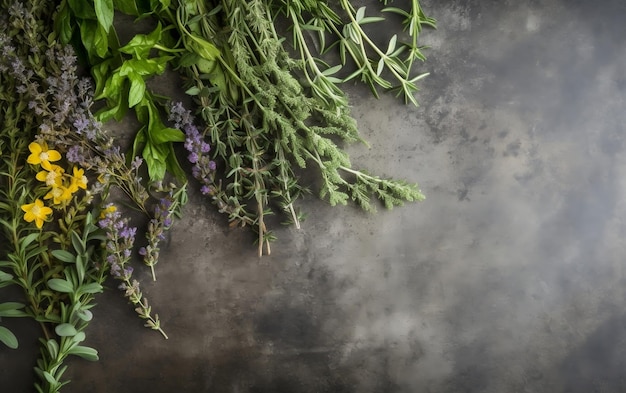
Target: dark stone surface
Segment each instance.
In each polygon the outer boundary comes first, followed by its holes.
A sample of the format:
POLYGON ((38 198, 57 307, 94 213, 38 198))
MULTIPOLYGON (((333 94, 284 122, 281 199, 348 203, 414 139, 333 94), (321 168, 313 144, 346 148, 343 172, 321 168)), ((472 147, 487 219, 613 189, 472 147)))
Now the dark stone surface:
MULTIPOLYGON (((113 287, 100 299, 87 340, 100 351, 101 362, 71 361, 68 375, 74 381, 63 391, 71 392, 269 392, 626 392, 623 370, 626 357, 624 256, 626 252, 626 162, 624 144, 626 73, 626 5, 621 1, 423 1, 425 11, 439 20, 439 29, 423 33, 423 43, 431 46, 422 69, 431 72, 418 95, 421 108, 406 107, 388 95, 376 101, 364 87, 349 87, 353 110, 371 150, 357 145, 349 149, 355 166, 421 183, 427 201, 370 216, 350 207, 331 208, 311 197, 301 207, 311 213, 302 230, 281 229, 271 256, 258 260, 249 232, 227 230, 223 219, 195 192, 157 267, 158 281, 152 284, 147 272, 140 273, 146 293, 171 338, 167 341, 145 329, 113 287)), ((29 391, 27 377, 35 354, 16 359, 7 349, 0 349, 0 381, 13 392, 29 391)), ((37 330, 30 325, 18 334, 26 342, 37 330)))

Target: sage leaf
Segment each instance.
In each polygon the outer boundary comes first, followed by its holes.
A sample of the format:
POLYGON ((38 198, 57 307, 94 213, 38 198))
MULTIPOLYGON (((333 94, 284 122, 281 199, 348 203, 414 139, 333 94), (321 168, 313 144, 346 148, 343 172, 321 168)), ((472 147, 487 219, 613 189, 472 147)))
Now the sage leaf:
POLYGON ((54 278, 49 280, 48 281, 47 283, 49 288, 55 291, 61 292, 64 293, 69 293, 73 292, 74 289, 72 284, 68 281, 63 279, 54 278))
POLYGON ((8 329, 6 327, 0 326, 0 342, 1 342, 8 347, 12 349, 14 349, 18 348, 18 341, 15 335, 8 329))
POLYGON ((61 261, 69 263, 73 263, 76 261, 76 257, 68 251, 64 250, 57 249, 52 251, 52 256, 61 261))
POLYGON ((94 348, 83 346, 78 345, 73 347, 68 351, 68 354, 72 354, 80 357, 87 360, 91 361, 95 361, 99 360, 98 354, 97 352, 94 348))
POLYGON ((62 323, 64 324, 56 325, 55 330, 56 334, 62 337, 70 337, 75 335, 78 333, 75 327, 72 325, 68 323, 62 323))

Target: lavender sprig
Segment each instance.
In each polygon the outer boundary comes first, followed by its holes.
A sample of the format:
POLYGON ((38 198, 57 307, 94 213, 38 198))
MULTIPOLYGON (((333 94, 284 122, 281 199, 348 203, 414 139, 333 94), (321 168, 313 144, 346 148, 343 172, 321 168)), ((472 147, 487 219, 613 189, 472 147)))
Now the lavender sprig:
POLYGON ((127 226, 129 221, 127 218, 122 218, 121 214, 113 204, 108 204, 104 209, 102 217, 98 223, 99 227, 105 230, 107 237, 105 248, 107 256, 106 260, 109 266, 110 274, 116 279, 122 281, 119 287, 124 292, 124 296, 135 306, 135 310, 139 317, 146 320, 145 327, 158 331, 167 339, 169 338, 160 326, 160 321, 157 313, 152 317, 150 308, 147 298, 143 297, 138 281, 132 278, 133 268, 129 264, 132 254, 136 232, 136 228, 127 226))
POLYGON ((184 146, 188 153, 187 159, 193 165, 192 170, 192 175, 202 184, 201 191, 203 195, 213 195, 215 186, 215 174, 216 166, 215 162, 211 160, 208 154, 211 149, 209 144, 203 140, 202 136, 193 122, 193 117, 189 111, 184 108, 180 102, 171 104, 169 120, 175 122, 175 127, 184 131, 186 138, 184 146))
POLYGON ((189 110, 185 109, 180 102, 170 103, 170 109, 169 120, 174 123, 174 127, 183 130, 186 136, 185 147, 188 152, 188 160, 192 165, 192 175, 200 182, 201 186, 200 190, 202 194, 210 197, 217 206, 220 213, 225 213, 229 215, 229 219, 233 224, 250 225, 255 225, 255 220, 245 214, 244 205, 240 204, 237 198, 231 197, 222 189, 221 182, 216 180, 216 163, 210 159, 208 154, 211 150, 210 145, 204 141, 202 135, 194 123, 194 119, 189 110))

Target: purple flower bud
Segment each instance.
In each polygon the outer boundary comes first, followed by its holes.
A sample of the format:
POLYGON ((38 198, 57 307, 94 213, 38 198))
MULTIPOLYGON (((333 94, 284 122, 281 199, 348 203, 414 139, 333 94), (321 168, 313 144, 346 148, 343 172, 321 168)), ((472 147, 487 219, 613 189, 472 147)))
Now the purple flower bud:
POLYGON ((145 247, 140 247, 138 251, 139 255, 144 256, 148 255, 147 254, 147 251, 145 247))

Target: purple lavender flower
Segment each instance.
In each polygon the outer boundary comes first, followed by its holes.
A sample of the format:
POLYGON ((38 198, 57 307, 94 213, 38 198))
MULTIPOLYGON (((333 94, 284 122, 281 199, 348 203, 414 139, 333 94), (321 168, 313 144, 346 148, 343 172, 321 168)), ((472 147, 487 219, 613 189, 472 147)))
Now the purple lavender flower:
POLYGON ((74 163, 81 163, 85 162, 85 158, 84 153, 82 146, 78 145, 72 145, 68 150, 66 154, 66 158, 69 162, 74 163))
POLYGON ((124 239, 129 240, 134 240, 134 239, 136 232, 136 227, 120 226, 120 232, 119 236, 124 239))
POLYGON ((210 195, 211 189, 209 186, 213 184, 215 174, 216 164, 207 155, 211 150, 210 145, 204 141, 202 136, 198 129, 193 123, 193 118, 190 113, 184 108, 180 102, 171 105, 170 110, 170 120, 175 122, 176 127, 183 129, 186 136, 184 147, 189 153, 187 157, 189 162, 193 164, 192 171, 192 175, 203 185, 201 192, 206 195, 210 195))
POLYGON ((73 125, 76 129, 76 133, 80 135, 81 134, 86 130, 89 125, 89 121, 88 120, 84 115, 80 115, 79 117, 74 120, 73 125))

